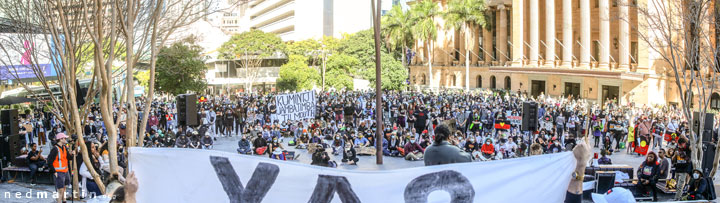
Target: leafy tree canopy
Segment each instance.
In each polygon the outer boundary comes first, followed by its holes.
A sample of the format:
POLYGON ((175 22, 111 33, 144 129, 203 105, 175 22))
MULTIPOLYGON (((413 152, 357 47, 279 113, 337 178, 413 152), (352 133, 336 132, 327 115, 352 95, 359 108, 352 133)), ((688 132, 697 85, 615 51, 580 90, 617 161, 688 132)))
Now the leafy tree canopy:
POLYGON ((270 56, 278 52, 285 52, 286 48, 280 37, 272 33, 268 33, 258 30, 252 30, 237 34, 232 36, 230 40, 224 43, 219 50, 219 58, 224 59, 233 59, 240 58, 245 55, 256 55, 260 57, 265 57, 270 56))
MULTIPOLYGON (((404 67, 400 61, 394 58, 391 54, 387 53, 383 53, 381 57, 381 64, 382 68, 381 72, 382 82, 382 90, 404 90, 407 85, 406 80, 408 77, 408 70, 404 67)), ((374 68, 370 69, 367 69, 363 72, 365 77, 370 81, 370 86, 374 89, 376 80, 375 73, 375 69, 374 68)))
POLYGON ((353 84, 352 78, 353 73, 358 72, 357 69, 359 68, 360 62, 357 58, 344 54, 334 54, 329 57, 327 61, 326 68, 326 85, 338 89, 344 88, 353 89, 353 84))
POLYGON ((311 89, 316 82, 320 77, 317 70, 312 68, 307 65, 307 58, 301 55, 290 55, 288 63, 281 66, 279 72, 279 77, 276 82, 277 86, 280 91, 300 91, 304 90, 311 89))
POLYGON ((157 56, 156 67, 156 84, 155 88, 157 91, 175 95, 179 94, 183 94, 189 91, 194 92, 198 92, 203 91, 206 87, 205 79, 206 68, 201 55, 202 48, 194 44, 189 44, 186 42, 176 42, 170 46, 161 48, 157 56))

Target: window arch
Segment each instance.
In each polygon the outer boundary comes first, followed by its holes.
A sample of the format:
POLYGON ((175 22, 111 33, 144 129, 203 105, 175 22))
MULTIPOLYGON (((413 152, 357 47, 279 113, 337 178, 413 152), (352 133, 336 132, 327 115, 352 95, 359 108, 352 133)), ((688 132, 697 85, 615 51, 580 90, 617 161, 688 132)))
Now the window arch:
POLYGON ((720 110, 720 94, 716 93, 714 93, 711 95, 710 108, 716 110, 720 110))
POLYGON ((477 77, 477 88, 482 88, 482 77, 483 76, 479 75, 477 77))
POLYGON ((496 89, 496 78, 495 76, 491 76, 490 79, 490 88, 495 89, 496 89))
POLYGON ((505 79, 505 89, 507 90, 511 90, 511 78, 508 76, 506 76, 505 79))

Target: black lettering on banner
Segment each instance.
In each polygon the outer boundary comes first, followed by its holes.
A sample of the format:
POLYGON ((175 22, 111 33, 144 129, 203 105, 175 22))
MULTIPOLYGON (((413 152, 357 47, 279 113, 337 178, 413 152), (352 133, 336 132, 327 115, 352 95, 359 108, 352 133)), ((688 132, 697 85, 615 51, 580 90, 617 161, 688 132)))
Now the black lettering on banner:
POLYGON ((279 167, 276 165, 262 162, 257 165, 246 187, 244 187, 227 157, 210 156, 210 160, 220 181, 222 184, 224 190, 228 196, 231 203, 257 203, 262 202, 262 200, 274 183, 279 173, 279 167))
POLYGON ((449 193, 451 198, 451 203, 468 203, 473 202, 475 193, 472 185, 468 179, 459 172, 450 170, 447 170, 438 172, 426 174, 413 179, 406 187, 404 193, 404 198, 406 203, 427 202, 427 198, 430 193, 437 190, 445 191, 449 193))
POLYGON ((330 203, 336 191, 338 195, 343 203, 358 203, 361 201, 359 199, 352 189, 352 188, 346 177, 341 176, 319 175, 316 185, 310 200, 307 202, 314 203, 330 203))

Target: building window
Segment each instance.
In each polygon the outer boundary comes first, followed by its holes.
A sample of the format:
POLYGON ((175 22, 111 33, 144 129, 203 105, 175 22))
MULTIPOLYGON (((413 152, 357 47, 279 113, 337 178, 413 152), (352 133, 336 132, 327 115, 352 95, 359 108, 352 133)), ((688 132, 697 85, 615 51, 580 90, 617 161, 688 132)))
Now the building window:
POLYGON ((711 97, 711 101, 710 108, 714 110, 720 110, 720 94, 716 93, 713 93, 711 97))
POLYGON ((508 76, 506 76, 505 79, 505 89, 507 90, 511 90, 511 78, 508 76))
POLYGON ((456 79, 456 75, 452 75, 451 80, 451 86, 457 86, 456 79))
POLYGON ((495 76, 491 76, 490 81, 490 88, 492 89, 496 89, 496 78, 495 76))
POLYGON ((477 88, 482 88, 482 76, 478 75, 477 78, 477 88))
POLYGON ((599 8, 599 1, 601 0, 596 0, 594 1, 595 3, 594 7, 597 8, 599 8))
POLYGON ((426 75, 424 74, 421 75, 421 80, 420 84, 422 85, 426 85, 426 75))
POLYGON ((617 7, 618 3, 618 1, 617 0, 613 0, 613 7, 617 7))

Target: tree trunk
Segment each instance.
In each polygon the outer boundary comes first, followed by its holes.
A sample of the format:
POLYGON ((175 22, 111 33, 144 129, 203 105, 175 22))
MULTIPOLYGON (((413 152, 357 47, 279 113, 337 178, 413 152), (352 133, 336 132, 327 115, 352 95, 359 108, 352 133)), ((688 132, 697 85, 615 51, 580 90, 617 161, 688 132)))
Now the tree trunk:
MULTIPOLYGON (((143 115, 142 120, 140 126, 146 126, 148 121, 151 104, 153 102, 154 96, 155 77, 157 52, 157 38, 158 20, 159 16, 160 8, 162 8, 163 0, 159 0, 156 5, 153 15, 153 20, 152 18, 153 25, 151 37, 151 45, 150 43, 151 53, 150 71, 149 84, 148 91, 143 111, 143 115)), ((144 127, 140 129, 138 144, 140 146, 144 146, 143 143, 145 136, 145 129, 144 127)))
MULTIPOLYGON (((401 61, 403 65, 403 66, 408 72, 407 83, 410 83, 411 82, 410 78, 411 79, 409 66, 406 66, 406 46, 404 42, 403 43, 401 52, 401 57, 402 57, 401 61)), ((406 88, 406 90, 411 86, 408 84, 408 88, 406 88)))

